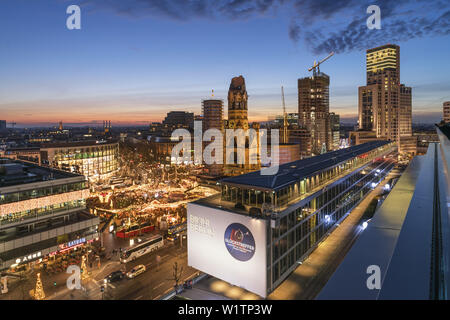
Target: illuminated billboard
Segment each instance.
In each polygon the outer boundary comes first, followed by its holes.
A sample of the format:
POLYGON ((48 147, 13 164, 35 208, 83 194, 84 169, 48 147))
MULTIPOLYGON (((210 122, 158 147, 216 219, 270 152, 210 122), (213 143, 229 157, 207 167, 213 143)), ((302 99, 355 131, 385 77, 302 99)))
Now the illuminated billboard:
POLYGON ((259 295, 263 297, 267 296, 266 256, 266 220, 254 218, 215 208, 212 208, 189 202, 187 211, 188 221, 188 265, 208 274, 259 295))

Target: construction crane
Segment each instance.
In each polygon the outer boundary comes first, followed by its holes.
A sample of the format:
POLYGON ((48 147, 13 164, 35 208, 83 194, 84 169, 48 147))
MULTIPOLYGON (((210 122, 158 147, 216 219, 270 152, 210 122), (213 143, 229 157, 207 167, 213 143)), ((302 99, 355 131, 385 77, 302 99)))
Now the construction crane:
POLYGON ((283 130, 282 143, 286 144, 287 142, 288 144, 288 123, 286 109, 285 102, 284 89, 282 85, 281 88, 282 97, 283 113, 283 130))
POLYGON ((309 71, 313 71, 313 75, 315 76, 320 73, 320 64, 321 64, 330 58, 334 55, 334 52, 331 52, 327 57, 318 62, 315 59, 313 66, 307 70, 309 71))

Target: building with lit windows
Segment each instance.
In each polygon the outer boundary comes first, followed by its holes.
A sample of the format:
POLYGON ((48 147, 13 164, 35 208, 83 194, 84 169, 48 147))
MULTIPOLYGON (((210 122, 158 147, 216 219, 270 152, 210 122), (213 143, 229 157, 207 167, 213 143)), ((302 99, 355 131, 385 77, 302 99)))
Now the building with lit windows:
POLYGON ((9 148, 5 150, 4 151, 0 150, 0 157, 3 157, 15 160, 20 160, 24 161, 33 162, 37 164, 41 164, 40 155, 40 148, 38 147, 30 147, 26 148, 9 148))
POLYGON ((333 150, 333 142, 332 133, 330 125, 329 106, 329 93, 330 77, 324 73, 321 72, 310 77, 298 79, 298 116, 299 126, 308 130, 311 136, 311 152, 316 155, 321 153, 324 149, 327 151, 333 150))
POLYGON ((332 134, 332 150, 336 150, 339 149, 340 145, 340 116, 337 114, 333 112, 332 111, 329 115, 330 119, 330 126, 332 134))
POLYGON ((388 173, 395 165, 388 155, 396 151, 396 142, 380 141, 371 142, 284 164, 279 167, 278 173, 271 175, 263 175, 258 171, 221 180, 222 193, 188 204, 188 265, 229 283, 265 297, 281 284, 317 246, 352 210, 388 173))
POLYGON ((193 128, 194 120, 194 113, 182 111, 170 111, 167 115, 163 121, 162 124, 171 128, 193 128))
MULTIPOLYGON (((214 129, 219 130, 224 136, 224 124, 223 119, 224 109, 223 100, 219 99, 206 99, 202 101, 202 111, 203 115, 202 124, 203 136, 209 129, 214 129)), ((222 163, 214 163, 204 164, 204 173, 209 176, 214 177, 222 176, 223 174, 224 167, 222 158, 222 163)), ((203 142, 203 150, 212 142, 203 142)), ((220 142, 223 144, 223 141, 220 142)))
POLYGON ((450 101, 448 101, 443 103, 443 119, 444 123, 450 123, 450 101))
POLYGON ((395 141, 400 142, 399 150, 402 151, 402 146, 405 145, 404 149, 415 154, 412 132, 412 88, 404 85, 400 83, 400 48, 398 45, 388 44, 382 46, 370 49, 366 51, 366 70, 367 82, 365 86, 361 86, 358 90, 359 102, 358 106, 359 110, 359 129, 366 131, 373 131, 378 139, 395 141))
POLYGON ((41 150, 41 163, 56 168, 81 174, 90 180, 95 181, 101 179, 106 179, 114 174, 118 167, 118 162, 119 146, 118 141, 81 141, 79 142, 73 142, 49 144, 42 145, 41 150))
POLYGON ((5 159, 0 159, 0 270, 4 270, 41 261, 62 251, 66 251, 77 246, 94 241, 98 236, 97 229, 99 218, 91 215, 86 209, 85 199, 89 197, 88 185, 85 176, 40 166, 30 163, 5 159))

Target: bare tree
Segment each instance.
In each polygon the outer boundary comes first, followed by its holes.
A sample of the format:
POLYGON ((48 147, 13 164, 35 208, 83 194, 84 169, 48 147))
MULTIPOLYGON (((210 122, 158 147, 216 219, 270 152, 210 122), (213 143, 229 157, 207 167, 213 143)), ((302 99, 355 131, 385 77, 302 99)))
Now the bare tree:
POLYGON ((183 268, 182 266, 180 267, 178 266, 178 262, 174 262, 173 269, 172 278, 168 279, 169 280, 175 281, 175 287, 178 288, 181 277, 183 272, 183 268))

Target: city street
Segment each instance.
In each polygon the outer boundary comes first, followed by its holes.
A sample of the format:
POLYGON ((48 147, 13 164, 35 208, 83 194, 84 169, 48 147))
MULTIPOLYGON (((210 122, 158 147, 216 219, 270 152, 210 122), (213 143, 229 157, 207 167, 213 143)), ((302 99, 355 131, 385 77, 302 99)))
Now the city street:
MULTIPOLYGON (((183 244, 181 248, 179 239, 173 242, 165 241, 164 247, 126 264, 120 263, 118 252, 109 259, 112 249, 125 248, 129 240, 117 239, 107 232, 104 234, 109 260, 102 262, 100 268, 94 262, 92 268, 88 265, 89 278, 82 280, 82 290, 71 290, 67 288, 66 282, 70 275, 64 272, 52 276, 42 273, 41 277, 44 291, 48 300, 99 300, 122 299, 135 300, 158 299, 174 288, 173 271, 174 262, 178 262, 179 270, 183 268, 180 278, 180 284, 195 276, 198 271, 192 268, 187 267, 187 241, 183 239, 183 244), (102 293, 101 288, 104 283, 104 278, 114 271, 121 270, 127 272, 140 263, 146 266, 146 271, 142 274, 133 279, 125 278, 119 281, 108 284, 102 293), (157 258, 159 255, 159 264, 157 258)), ((11 282, 9 294, 0 295, 0 299, 8 300, 15 299, 31 299, 28 292, 35 288, 36 278, 35 274, 30 274, 27 283, 22 283, 17 280, 11 282)))
POLYGON ((76 299, 82 299, 99 300, 103 299, 108 300, 114 299, 135 300, 159 299, 160 297, 174 288, 173 271, 174 262, 178 262, 179 268, 183 267, 183 271, 180 278, 181 283, 197 274, 197 270, 187 267, 187 253, 185 243, 181 249, 178 240, 173 243, 168 243, 161 249, 141 257, 132 262, 125 264, 121 264, 118 260, 118 256, 108 263, 87 282, 88 295, 82 290, 73 292, 67 289, 63 290, 55 296, 48 298, 57 300, 76 299), (119 281, 107 284, 104 292, 101 291, 101 287, 104 283, 104 278, 112 272, 119 270, 124 270, 128 271, 140 264, 146 265, 146 271, 142 274, 133 279, 125 278, 119 281), (159 266, 157 260, 158 255, 160 258, 159 266))

